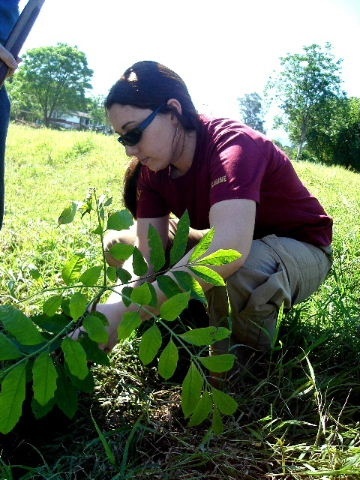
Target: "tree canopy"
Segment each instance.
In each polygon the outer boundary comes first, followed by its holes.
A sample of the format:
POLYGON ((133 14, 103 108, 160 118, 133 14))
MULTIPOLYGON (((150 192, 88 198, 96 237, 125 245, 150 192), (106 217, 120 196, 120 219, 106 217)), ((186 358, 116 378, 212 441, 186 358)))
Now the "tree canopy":
POLYGON ((88 66, 86 55, 77 48, 60 42, 55 46, 42 47, 29 50, 24 56, 22 64, 10 87, 10 91, 16 108, 29 109, 33 112, 39 112, 46 127, 54 113, 65 113, 86 108, 86 90, 92 88, 90 82, 92 78, 93 72, 88 66))
POLYGON ((244 123, 249 126, 260 132, 265 133, 264 127, 264 123, 262 105, 262 98, 258 93, 254 92, 252 93, 246 94, 242 97, 238 98, 238 101, 242 118, 244 123))
POLYGON ((298 146, 298 156, 309 136, 309 132, 314 130, 316 125, 328 122, 331 116, 330 103, 337 99, 345 98, 345 94, 341 90, 341 80, 340 75, 342 59, 336 60, 331 52, 332 46, 327 42, 323 48, 316 44, 304 47, 302 53, 288 55, 280 58, 281 69, 279 73, 271 77, 266 88, 267 94, 274 100, 280 101, 278 105, 283 112, 283 116, 277 118, 277 126, 283 126, 288 133, 290 140, 298 146))

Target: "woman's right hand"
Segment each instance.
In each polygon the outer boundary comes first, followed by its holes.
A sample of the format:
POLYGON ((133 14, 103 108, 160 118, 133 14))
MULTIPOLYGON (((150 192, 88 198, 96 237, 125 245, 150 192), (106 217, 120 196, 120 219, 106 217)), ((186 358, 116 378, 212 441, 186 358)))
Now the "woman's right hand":
POLYGON ((7 75, 7 76, 11 76, 15 71, 18 67, 19 62, 15 59, 13 55, 2 45, 0 43, 0 60, 1 60, 9 67, 9 71, 7 75))

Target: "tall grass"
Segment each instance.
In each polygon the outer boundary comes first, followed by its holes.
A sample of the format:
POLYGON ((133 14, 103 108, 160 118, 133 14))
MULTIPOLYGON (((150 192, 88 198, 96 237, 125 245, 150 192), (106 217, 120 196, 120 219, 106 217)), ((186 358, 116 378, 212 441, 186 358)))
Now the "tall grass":
MULTIPOLYGON (((96 368, 96 395, 82 398, 83 408, 75 420, 66 423, 59 413, 39 422, 24 420, 18 429, 6 439, 0 439, 0 478, 81 479, 262 479, 360 478, 360 371, 360 175, 342 168, 296 162, 295 167, 304 181, 334 219, 334 267, 324 285, 307 301, 296 307, 281 320, 279 339, 270 357, 258 357, 249 354, 236 368, 229 379, 228 386, 241 405, 237 414, 227 421, 225 433, 218 437, 208 434, 206 427, 188 428, 183 422, 179 404, 179 385, 162 383, 151 368, 143 368, 136 354, 137 340, 123 344, 113 351, 111 368, 96 368), (23 468, 15 468, 14 463, 21 464, 23 468)), ((69 201, 84 199, 90 186, 99 192, 113 194, 115 209, 121 206, 122 177, 127 160, 113 138, 91 133, 61 132, 11 125, 7 154, 7 196, 5 225, 0 234, 0 301, 19 304, 26 311, 37 311, 42 289, 55 288, 59 283, 59 272, 65 258, 74 251, 82 251, 90 260, 98 255, 100 249, 91 235, 91 218, 67 226, 57 227, 57 217, 69 201)))

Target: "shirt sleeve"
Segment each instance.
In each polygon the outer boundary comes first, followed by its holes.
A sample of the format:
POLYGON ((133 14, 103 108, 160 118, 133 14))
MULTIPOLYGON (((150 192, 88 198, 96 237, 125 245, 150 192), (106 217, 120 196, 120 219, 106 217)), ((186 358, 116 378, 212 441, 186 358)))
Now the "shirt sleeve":
POLYGON ((248 199, 260 202, 260 195, 261 185, 265 170, 266 163, 264 153, 259 145, 247 133, 230 131, 216 140, 214 151, 211 160, 211 165, 210 204, 212 205, 223 200, 236 199, 248 199))

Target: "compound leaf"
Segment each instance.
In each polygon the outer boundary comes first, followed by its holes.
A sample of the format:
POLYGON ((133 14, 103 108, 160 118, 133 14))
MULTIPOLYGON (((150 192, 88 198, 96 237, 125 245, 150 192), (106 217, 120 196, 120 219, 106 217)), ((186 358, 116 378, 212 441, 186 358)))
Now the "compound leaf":
POLYGON ((83 326, 88 334, 90 339, 99 344, 107 344, 109 339, 109 335, 108 331, 104 322, 103 316, 101 316, 95 312, 85 317, 83 322, 83 326))
POLYGON ((173 274, 175 278, 179 285, 183 290, 191 292, 191 298, 198 300, 205 304, 208 303, 204 292, 201 286, 197 280, 191 275, 187 272, 183 271, 174 271, 173 274))
POLYGON ((223 277, 213 270, 205 266, 199 265, 201 266, 192 266, 188 268, 199 277, 206 281, 206 282, 216 286, 224 286, 225 284, 223 277))
POLYGON ((46 352, 42 352, 34 361, 32 372, 33 372, 33 383, 34 399, 42 406, 46 405, 54 396, 57 386, 57 372, 50 355, 46 352))
POLYGON ((83 348, 79 342, 67 337, 62 341, 61 348, 64 354, 65 361, 69 369, 70 373, 81 380, 84 380, 87 376, 89 372, 87 364, 87 360, 86 353, 83 348))
POLYGON ((56 312, 60 309, 62 302, 62 296, 60 295, 56 295, 49 298, 44 302, 43 306, 43 310, 44 314, 50 317, 54 316, 56 312))
POLYGON ((148 271, 148 266, 142 254, 139 249, 135 246, 133 252, 133 270, 135 274, 136 275, 140 277, 144 276, 148 271))
POLYGON ((89 287, 96 285, 99 280, 100 277, 102 272, 102 266, 93 266, 82 273, 79 279, 80 282, 89 287))
POLYGON ((190 426, 195 426, 199 425, 208 418, 210 413, 212 410, 213 404, 211 396, 209 392, 205 391, 201 397, 192 415, 188 424, 190 426))
POLYGON ((22 345, 37 345, 45 341, 38 329, 31 319, 11 305, 0 306, 0 320, 3 324, 5 329, 19 341, 22 345))
POLYGON ((225 339, 230 337, 231 331, 225 327, 221 327, 209 326, 211 327, 198 328, 190 330, 184 333, 179 335, 183 339, 189 343, 198 346, 202 346, 211 345, 217 342, 225 339))
POLYGON ((10 371, 2 381, 2 387, 0 395, 0 431, 3 435, 9 433, 17 423, 21 416, 22 412, 22 406, 25 399, 26 391, 25 387, 26 385, 26 363, 20 363, 10 371))
POLYGON ((78 209, 78 203, 73 201, 63 210, 58 219, 58 225, 71 223, 74 219, 75 216, 78 209))
POLYGON ((134 246, 123 243, 116 243, 116 244, 112 246, 109 250, 111 256, 120 261, 124 261, 126 260, 133 254, 134 246))
POLYGON ((3 333, 0 333, 0 361, 9 360, 14 360, 19 358, 24 355, 23 354, 12 341, 7 338, 3 333))
POLYGON ((159 374, 165 379, 167 380, 172 377, 176 369, 179 357, 178 349, 171 339, 162 352, 159 359, 158 370, 159 374))
POLYGON ((79 292, 75 292, 70 299, 69 307, 70 311, 70 315, 75 321, 79 319, 86 311, 88 306, 88 302, 87 297, 83 294, 79 292))
POLYGON ((201 374, 194 363, 192 362, 187 373, 182 385, 181 404, 182 408, 185 418, 188 418, 194 411, 200 399, 203 386, 204 380, 201 374))
POLYGON ((131 293, 130 297, 132 302, 141 305, 147 305, 151 303, 152 299, 152 293, 149 287, 149 283, 144 283, 138 287, 134 287, 131 293))
POLYGON ((188 305, 190 297, 190 292, 182 292, 184 293, 179 293, 170 298, 163 303, 160 307, 160 316, 165 320, 170 321, 174 321, 182 312, 188 305))
POLYGON ((125 209, 124 210, 118 211, 110 215, 107 222, 107 229, 118 230, 118 231, 127 229, 131 226, 133 225, 133 217, 130 212, 129 210, 125 209))
POLYGON ((213 399, 214 403, 218 409, 221 413, 227 415, 231 415, 235 413, 238 407, 238 404, 235 399, 228 394, 222 391, 212 387, 212 391, 213 399))
POLYGON ((140 343, 139 350, 139 356, 142 362, 146 365, 150 363, 154 359, 160 348, 162 343, 162 336, 160 331, 158 327, 154 324, 150 328, 146 330, 142 336, 140 343))
POLYGON ((150 262, 153 267, 155 272, 159 271, 165 264, 166 259, 165 258, 165 253, 163 244, 159 233, 156 228, 151 225, 150 224, 148 234, 148 238, 150 250, 150 262))
POLYGON ((186 251, 187 247, 189 233, 190 223, 189 215, 186 210, 180 219, 179 219, 175 236, 174 238, 172 247, 170 251, 170 266, 172 266, 178 262, 184 255, 186 251))
POLYGON ((232 354, 221 354, 208 357, 198 357, 199 361, 211 372, 220 373, 229 371, 233 366, 236 357, 232 354))
POLYGON ((178 293, 181 293, 181 289, 179 287, 173 279, 166 275, 160 275, 156 277, 157 284, 158 282, 159 287, 165 295, 169 298, 178 293))
POLYGON ((242 254, 235 250, 229 249, 220 249, 215 252, 208 255, 196 261, 196 265, 217 265, 217 266, 226 264, 231 263, 240 258, 242 254))
POLYGON ((129 337, 133 331, 141 325, 142 321, 139 312, 126 312, 123 316, 120 324, 117 329, 118 337, 119 340, 123 340, 129 337))
POLYGON ((209 248, 213 240, 215 233, 214 227, 206 233, 200 241, 195 247, 191 256, 189 260, 189 262, 194 262, 198 260, 209 248))
POLYGON ((81 271, 84 263, 84 255, 74 255, 71 259, 67 261, 62 270, 62 277, 66 285, 70 285, 78 281, 80 276, 81 271))

